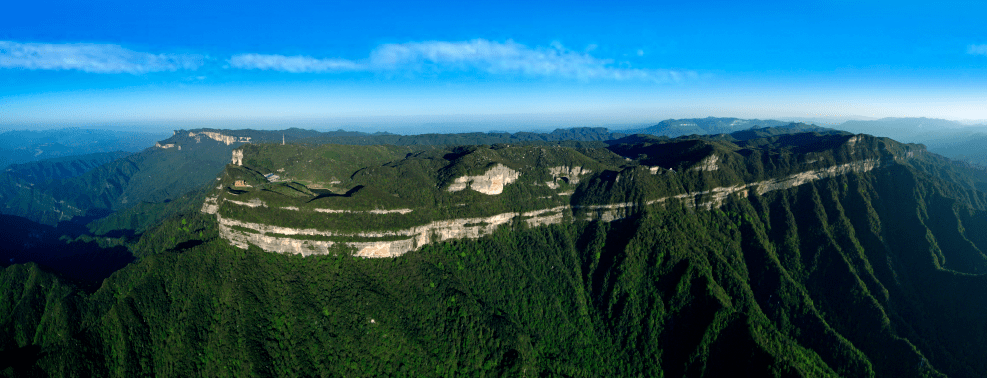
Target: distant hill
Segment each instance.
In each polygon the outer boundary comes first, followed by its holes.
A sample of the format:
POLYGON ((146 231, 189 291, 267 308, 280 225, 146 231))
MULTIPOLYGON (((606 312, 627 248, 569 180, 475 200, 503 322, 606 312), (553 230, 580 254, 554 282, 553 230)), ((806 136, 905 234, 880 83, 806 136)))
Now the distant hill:
POLYGON ((746 140, 771 137, 790 134, 807 133, 814 133, 822 135, 839 134, 850 134, 846 132, 830 128, 821 127, 814 125, 802 123, 791 123, 783 126, 752 128, 745 130, 738 131, 730 133, 729 136, 737 140, 746 140))
POLYGON ((36 184, 79 176, 106 163, 131 155, 129 152, 118 151, 116 152, 105 152, 56 158, 11 165, 6 168, 3 174, 23 179, 28 182, 36 184))
POLYGON ((628 134, 621 132, 614 132, 605 128, 583 128, 557 129, 549 133, 526 132, 510 133, 505 132, 434 134, 403 135, 384 133, 377 133, 373 134, 365 133, 338 131, 322 133, 319 135, 296 140, 301 143, 320 144, 379 145, 397 145, 401 146, 412 145, 475 145, 505 143, 531 143, 573 141, 605 141, 619 138, 628 134))
POLYGON ((927 142, 929 149, 954 159, 968 162, 983 166, 987 166, 987 130, 969 135, 961 138, 945 141, 940 140, 927 142))
POLYGON ((169 134, 70 128, 65 129, 32 131, 28 130, 18 131, 11 131, 0 133, 0 169, 13 164, 70 156, 114 151, 137 152, 154 145, 156 141, 167 138, 169 134))
POLYGON ((244 142, 231 142, 229 138, 240 138, 213 132, 192 133, 183 131, 143 151, 101 165, 78 176, 54 180, 45 186, 15 185, 0 187, 0 213, 23 217, 43 224, 52 225, 79 217, 84 218, 97 217, 145 202, 159 202, 176 198, 205 184, 215 176, 230 159, 230 151, 244 142))
POLYGON ((721 134, 758 127, 775 127, 788 125, 790 122, 771 120, 708 117, 706 118, 680 119, 671 119, 660 122, 656 125, 644 128, 624 130, 621 131, 630 134, 640 133, 661 136, 675 137, 689 135, 721 134))
POLYGON ((963 160, 974 164, 987 165, 987 145, 987 125, 969 125, 959 122, 941 119, 919 118, 884 118, 879 120, 865 121, 848 121, 833 127, 855 133, 863 133, 891 138, 904 142, 925 144, 931 151, 953 159, 963 160))
POLYGON ((839 124, 836 128, 856 133, 863 133, 892 138, 896 140, 907 142, 915 142, 933 140, 937 138, 964 134, 979 128, 983 128, 987 126, 972 126, 949 120, 928 118, 883 118, 876 120, 852 120, 839 124))

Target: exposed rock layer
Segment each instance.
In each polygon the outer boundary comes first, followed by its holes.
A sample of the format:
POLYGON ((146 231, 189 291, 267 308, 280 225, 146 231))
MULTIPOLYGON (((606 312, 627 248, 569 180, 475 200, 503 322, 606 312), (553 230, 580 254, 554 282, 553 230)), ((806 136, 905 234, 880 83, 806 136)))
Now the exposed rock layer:
POLYGON ((249 143, 252 137, 240 137, 230 136, 215 132, 203 131, 205 132, 194 133, 196 132, 189 132, 189 138, 195 138, 197 142, 200 142, 202 137, 204 136, 210 139, 230 145, 234 143, 241 142, 249 143))
POLYGON ((448 191, 452 192, 464 190, 467 186, 476 191, 484 194, 493 195, 501 194, 505 185, 512 183, 520 177, 520 172, 514 170, 501 164, 498 164, 482 175, 472 176, 465 176, 456 178, 454 182, 449 186, 448 191))
POLYGON ((552 181, 546 182, 546 185, 552 189, 556 189, 559 188, 557 181, 561 179, 567 180, 571 184, 578 184, 580 180, 581 176, 592 173, 592 171, 578 166, 574 167, 561 166, 557 167, 553 167, 549 168, 549 172, 552 176, 552 181))

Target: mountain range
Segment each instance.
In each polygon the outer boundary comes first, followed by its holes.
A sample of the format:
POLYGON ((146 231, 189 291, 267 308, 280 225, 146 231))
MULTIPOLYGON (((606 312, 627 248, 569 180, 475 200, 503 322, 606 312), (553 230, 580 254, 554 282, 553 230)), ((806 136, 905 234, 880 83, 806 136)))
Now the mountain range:
POLYGON ((138 153, 95 154, 9 166, 0 197, 5 232, 0 280, 0 374, 7 376, 312 376, 855 376, 987 376, 987 301, 984 278, 987 271, 987 173, 976 165, 939 156, 926 145, 808 125, 725 119, 663 121, 653 132, 574 129, 543 133, 493 133, 405 135, 341 132, 184 129, 138 153))
POLYGON ((754 128, 775 127, 788 125, 792 122, 770 120, 706 117, 708 118, 680 119, 671 119, 662 121, 655 125, 643 128, 626 130, 626 132, 632 134, 638 134, 636 133, 673 137, 688 135, 700 135, 729 133, 754 128))
POLYGON ((67 129, 41 130, 35 131, 29 130, 9 131, 0 133, 0 170, 9 165, 56 158, 98 153, 122 151, 127 152, 136 152, 144 149, 168 135, 157 133, 131 132, 91 129, 71 128, 67 129))

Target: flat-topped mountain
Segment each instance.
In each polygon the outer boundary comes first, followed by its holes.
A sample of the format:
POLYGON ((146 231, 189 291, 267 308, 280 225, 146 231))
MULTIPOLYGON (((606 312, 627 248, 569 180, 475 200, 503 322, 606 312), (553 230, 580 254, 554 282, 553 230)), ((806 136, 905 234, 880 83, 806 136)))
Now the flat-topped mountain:
POLYGON ((707 210, 720 207, 727 198, 787 189, 815 181, 901 163, 927 152, 921 147, 863 135, 805 133, 744 140, 720 138, 675 140, 635 137, 612 141, 608 148, 573 148, 558 146, 520 146, 502 145, 449 148, 274 145, 246 145, 233 151, 232 160, 203 204, 202 211, 217 216, 221 237, 244 249, 251 243, 269 251, 304 254, 326 254, 336 244, 355 248, 357 257, 393 257, 418 249, 427 244, 455 238, 478 238, 518 222, 533 226, 578 220, 611 221, 624 218, 649 206, 681 206, 707 210))

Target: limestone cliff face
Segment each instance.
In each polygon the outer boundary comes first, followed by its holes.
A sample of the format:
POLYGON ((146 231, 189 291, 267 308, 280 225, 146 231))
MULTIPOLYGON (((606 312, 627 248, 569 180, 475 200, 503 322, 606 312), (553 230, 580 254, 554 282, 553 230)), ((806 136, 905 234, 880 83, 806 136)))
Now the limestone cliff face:
POLYGON ((697 171, 714 171, 720 168, 718 167, 717 162, 719 159, 718 155, 712 154, 705 158, 692 168, 690 169, 697 171))
POLYGON ((234 150, 232 153, 232 163, 230 164, 236 164, 234 165, 242 166, 243 162, 243 157, 244 155, 242 150, 234 150))
POLYGON ((356 249, 355 255, 361 257, 396 257, 430 243, 463 238, 475 239, 492 234, 495 230, 519 217, 532 226, 562 222, 565 207, 523 213, 505 213, 487 217, 454 219, 437 221, 424 225, 396 231, 373 231, 354 233, 343 233, 330 230, 288 228, 270 225, 240 221, 223 217, 217 214, 221 236, 232 244, 241 248, 247 248, 249 244, 254 244, 266 251, 307 255, 329 253, 329 248, 338 243, 356 249), (337 242, 326 240, 296 239, 290 235, 333 237, 384 238, 406 237, 396 240, 361 242, 337 242))
POLYGON ((155 143, 155 147, 161 149, 172 149, 189 151, 189 147, 193 150, 202 147, 196 145, 204 144, 208 147, 214 147, 216 142, 231 149, 237 146, 235 144, 252 143, 252 137, 226 135, 219 132, 207 131, 199 131, 175 130, 173 135, 169 138, 155 143))
POLYGON ((571 184, 578 184, 582 176, 591 174, 593 171, 577 166, 574 167, 562 166, 548 168, 549 173, 552 177, 552 181, 545 182, 547 186, 553 189, 559 188, 558 181, 560 180, 564 180, 571 184))
MULTIPOLYGON (((346 210, 334 209, 318 208, 314 208, 313 211, 330 214, 349 213, 353 214, 357 213, 380 214, 407 214, 413 212, 413 210, 405 208, 401 209, 383 209, 367 210, 363 211, 359 210, 346 210)), ((298 210, 296 207, 292 210, 298 210)))
POLYGON ((497 195, 502 193, 505 185, 515 182, 520 176, 520 172, 514 170, 501 164, 498 164, 482 175, 472 176, 465 176, 457 178, 449 187, 447 191, 452 192, 460 191, 469 188, 478 192, 489 195, 497 195))
POLYGON ((188 137, 196 139, 197 142, 201 142, 201 138, 204 137, 220 142, 230 145, 237 142, 249 143, 251 139, 250 137, 242 137, 230 136, 215 132, 204 131, 199 133, 193 132, 189 132, 188 137))

